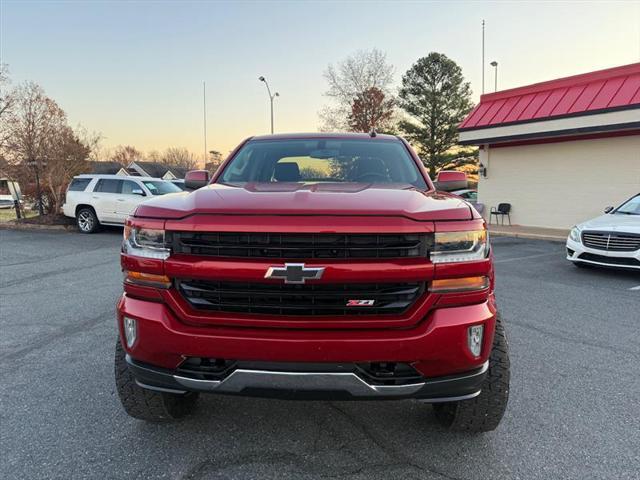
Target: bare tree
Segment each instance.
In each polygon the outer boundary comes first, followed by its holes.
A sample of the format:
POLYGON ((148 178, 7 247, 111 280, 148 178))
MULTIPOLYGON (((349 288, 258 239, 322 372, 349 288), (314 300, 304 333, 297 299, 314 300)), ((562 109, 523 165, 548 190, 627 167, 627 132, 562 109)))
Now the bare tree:
POLYGON ((125 167, 134 161, 138 161, 142 159, 142 153, 134 147, 128 145, 124 146, 120 145, 121 146, 116 147, 114 151, 111 156, 110 160, 116 162, 125 167))
POLYGON ((211 175, 215 174, 215 173, 223 162, 223 157, 221 152, 215 150, 211 150, 207 153, 209 153, 208 159, 209 160, 205 161, 204 169, 210 172, 211 175))
POLYGON ((99 141, 100 136, 96 134, 88 134, 82 127, 77 134, 68 126, 66 115, 56 102, 47 96, 42 88, 34 83, 26 83, 13 90, 12 107, 2 120, 8 134, 6 145, 1 148, 13 177, 28 187, 35 181, 37 205, 41 215, 47 212, 57 213, 63 201, 65 187, 73 176, 85 170, 87 157, 99 141))
POLYGON ((0 64, 0 157, 4 162, 4 148, 8 142, 10 129, 8 127, 8 116, 10 115, 15 102, 15 94, 10 90, 11 84, 6 64, 0 64))
POLYGON ((162 163, 163 159, 163 155, 157 150, 154 150, 147 152, 144 156, 145 161, 162 163))
POLYGON ((87 160, 91 152, 91 147, 87 144, 68 126, 64 126, 60 130, 56 131, 47 159, 47 165, 44 171, 45 184, 47 189, 49 202, 48 207, 52 213, 58 213, 63 203, 66 187, 74 176, 86 170, 87 160))
POLYGON ((34 83, 25 83, 12 92, 15 96, 13 105, 7 119, 8 136, 5 150, 7 154, 7 163, 12 166, 16 175, 24 177, 30 173, 35 177, 37 202, 40 214, 44 214, 40 180, 48 161, 48 156, 52 149, 56 133, 66 126, 66 116, 64 112, 55 101, 48 97, 40 86, 34 83))
POLYGON ((193 169, 197 167, 198 162, 193 153, 186 149, 187 148, 171 147, 165 150, 161 156, 161 163, 188 169, 193 169))
POLYGON ((337 64, 337 66, 329 65, 324 75, 330 87, 324 95, 331 99, 331 104, 323 108, 319 115, 322 121, 321 129, 325 131, 338 130, 351 130, 349 119, 352 109, 353 102, 359 97, 374 88, 380 91, 387 99, 392 100, 391 86, 393 81, 394 67, 387 62, 386 56, 381 50, 374 49, 366 51, 359 51, 337 64))
POLYGON ((104 156, 104 151, 102 144, 103 137, 101 133, 93 131, 93 132, 88 131, 86 128, 79 124, 74 130, 75 135, 76 135, 81 143, 88 147, 90 151, 87 160, 90 161, 100 161, 104 156))

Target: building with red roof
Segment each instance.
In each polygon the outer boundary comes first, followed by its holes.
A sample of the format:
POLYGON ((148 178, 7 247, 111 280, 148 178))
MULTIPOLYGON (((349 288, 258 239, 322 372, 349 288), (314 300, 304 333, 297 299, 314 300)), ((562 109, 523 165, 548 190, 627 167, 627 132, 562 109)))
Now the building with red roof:
POLYGON ((483 95, 480 102, 459 126, 460 144, 480 146, 481 173, 478 188, 479 201, 488 207, 510 202, 512 223, 530 226, 565 228, 600 214, 605 206, 618 204, 640 191, 640 62, 483 95))

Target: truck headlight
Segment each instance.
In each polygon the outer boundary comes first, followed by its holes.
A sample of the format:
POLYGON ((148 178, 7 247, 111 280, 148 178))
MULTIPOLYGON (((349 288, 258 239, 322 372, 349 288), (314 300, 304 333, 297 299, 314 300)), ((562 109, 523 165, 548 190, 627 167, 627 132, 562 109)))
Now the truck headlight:
POLYGON ((123 253, 134 256, 165 260, 170 256, 170 251, 165 242, 165 230, 143 228, 132 226, 125 226, 124 233, 124 237, 122 249, 123 253))
POLYGON ((581 243, 581 231, 579 227, 578 226, 574 226, 571 230, 569 234, 569 238, 573 241, 579 243, 581 243))
POLYGON ((434 263, 442 263, 461 262, 481 260, 487 257, 489 253, 489 245, 488 234, 486 230, 477 230, 475 231, 445 232, 439 232, 435 233, 435 240, 434 247, 431 253, 431 261, 434 263))

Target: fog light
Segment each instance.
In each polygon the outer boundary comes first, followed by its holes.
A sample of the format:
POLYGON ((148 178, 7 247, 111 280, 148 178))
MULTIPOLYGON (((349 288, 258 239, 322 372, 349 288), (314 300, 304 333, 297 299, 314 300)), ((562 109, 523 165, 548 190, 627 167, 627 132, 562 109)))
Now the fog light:
POLYGON ((468 328, 468 347, 470 351, 475 357, 479 357, 481 353, 484 325, 476 325, 468 328))
POLYGON ((137 337, 137 329, 136 320, 128 317, 123 317, 124 327, 124 332, 127 345, 130 349, 135 342, 137 337))

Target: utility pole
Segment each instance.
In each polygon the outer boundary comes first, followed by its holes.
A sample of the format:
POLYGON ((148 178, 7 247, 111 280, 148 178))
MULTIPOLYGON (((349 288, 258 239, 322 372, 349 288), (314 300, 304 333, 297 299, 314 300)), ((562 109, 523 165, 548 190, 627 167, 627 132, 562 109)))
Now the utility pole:
POLYGON ((206 165, 207 161, 207 129, 206 94, 206 83, 207 82, 203 81, 203 113, 204 135, 204 162, 206 165))
POLYGON ((485 21, 483 18, 482 23, 482 94, 486 93, 485 92, 485 21))

